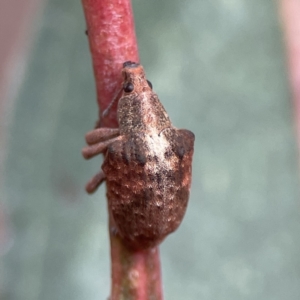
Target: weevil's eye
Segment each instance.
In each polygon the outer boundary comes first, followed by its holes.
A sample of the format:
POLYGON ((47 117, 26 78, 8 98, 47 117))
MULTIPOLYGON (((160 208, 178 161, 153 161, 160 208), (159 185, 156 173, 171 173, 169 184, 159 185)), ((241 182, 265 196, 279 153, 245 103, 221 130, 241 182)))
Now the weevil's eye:
POLYGON ((124 83, 123 90, 127 93, 129 93, 133 91, 134 89, 134 85, 131 83, 126 83, 125 85, 124 83))
POLYGON ((152 89, 153 88, 152 84, 148 79, 147 82, 150 88, 152 89))

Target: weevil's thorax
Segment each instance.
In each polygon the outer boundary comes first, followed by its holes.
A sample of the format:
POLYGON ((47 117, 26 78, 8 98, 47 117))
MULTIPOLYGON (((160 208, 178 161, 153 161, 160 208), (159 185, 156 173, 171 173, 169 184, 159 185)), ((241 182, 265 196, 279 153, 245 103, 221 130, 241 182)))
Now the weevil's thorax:
POLYGON ((148 83, 142 66, 138 64, 133 64, 124 67, 122 72, 124 80, 123 85, 123 93, 119 101, 118 108, 118 119, 121 134, 129 134, 141 132, 155 132, 159 133, 164 129, 172 126, 168 116, 164 108, 160 102, 156 94, 152 90, 148 83), (126 87, 133 87, 133 91, 127 91, 126 87))

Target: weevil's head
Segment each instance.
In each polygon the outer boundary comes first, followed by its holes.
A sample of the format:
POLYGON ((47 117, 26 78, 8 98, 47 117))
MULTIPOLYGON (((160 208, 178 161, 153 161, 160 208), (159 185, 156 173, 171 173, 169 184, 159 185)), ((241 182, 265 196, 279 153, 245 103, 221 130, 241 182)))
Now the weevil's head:
POLYGON ((133 62, 129 61, 127 61, 123 63, 122 75, 123 75, 123 91, 125 95, 135 94, 139 94, 145 92, 151 92, 152 90, 152 86, 151 82, 146 79, 144 70, 142 66, 138 63, 133 62))
POLYGON ((152 84, 146 79, 143 67, 137 63, 128 61, 123 64, 122 74, 123 76, 123 92, 118 104, 118 119, 121 134, 136 132, 155 131, 159 132, 164 128, 170 127, 171 125, 170 121, 166 112, 159 100, 157 96, 152 90, 152 84))

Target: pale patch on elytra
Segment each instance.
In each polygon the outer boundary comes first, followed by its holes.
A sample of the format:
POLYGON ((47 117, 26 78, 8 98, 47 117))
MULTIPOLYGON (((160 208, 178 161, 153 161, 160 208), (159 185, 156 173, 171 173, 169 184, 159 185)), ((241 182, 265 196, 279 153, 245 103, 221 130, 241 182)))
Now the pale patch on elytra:
MULTIPOLYGON (((154 129, 149 131, 149 135, 145 135, 145 142, 149 148, 152 155, 157 157, 157 162, 153 163, 150 163, 146 164, 146 168, 148 172, 155 173, 161 173, 161 169, 168 170, 172 170, 172 167, 169 161, 165 159, 164 154, 167 149, 168 149, 169 145, 169 143, 164 135, 158 135, 156 130, 154 129)), ((162 187, 161 193, 163 196, 163 198, 167 197, 167 188, 164 184, 162 187)), ((157 201, 158 206, 162 205, 163 201, 157 201)))

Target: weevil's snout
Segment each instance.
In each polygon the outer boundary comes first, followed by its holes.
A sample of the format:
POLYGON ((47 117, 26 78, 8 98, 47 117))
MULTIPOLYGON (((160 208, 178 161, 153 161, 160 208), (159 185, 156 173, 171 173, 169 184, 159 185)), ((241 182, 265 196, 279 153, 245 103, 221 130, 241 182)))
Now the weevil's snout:
POLYGON ((126 93, 130 93, 135 92, 139 93, 148 91, 152 89, 152 86, 150 82, 146 79, 144 70, 142 66, 138 63, 136 63, 131 61, 127 61, 123 63, 122 75, 124 80, 123 83, 123 91, 126 93))
POLYGON ((123 68, 127 67, 134 68, 140 65, 139 64, 139 63, 134 62, 130 61, 127 61, 123 63, 123 68))
POLYGON ((138 78, 136 77, 144 78, 145 76, 144 70, 142 66, 138 63, 136 63, 131 61, 127 61, 123 63, 122 75, 123 74, 124 81, 133 81, 138 78))

